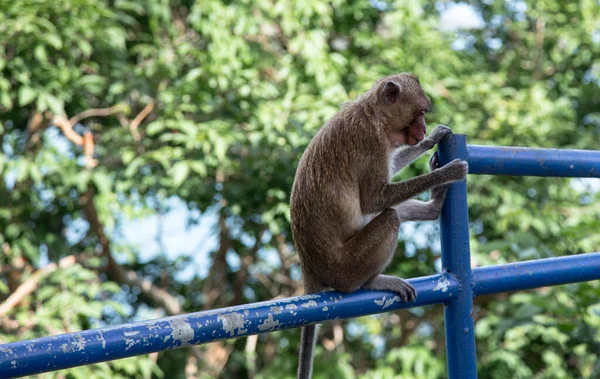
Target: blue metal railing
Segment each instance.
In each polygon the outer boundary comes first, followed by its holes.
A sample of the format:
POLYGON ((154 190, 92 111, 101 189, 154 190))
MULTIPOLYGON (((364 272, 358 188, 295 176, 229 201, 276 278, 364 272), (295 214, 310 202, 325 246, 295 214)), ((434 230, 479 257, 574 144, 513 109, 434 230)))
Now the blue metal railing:
MULTIPOLYGON (((473 297, 483 295, 600 279, 600 253, 593 253, 515 263, 471 269, 469 243, 466 180, 451 186, 441 216, 443 273, 409 280, 419 294, 415 303, 405 304, 392 292, 378 291, 360 291, 350 294, 329 292, 256 303, 98 329, 0 345, 0 378, 23 376, 215 341, 298 327, 334 319, 345 319, 432 304, 444 304, 448 373, 449 379, 472 379, 477 377, 473 311, 473 297)), ((454 135, 444 139, 439 147, 440 162, 444 164, 456 158, 468 159, 470 174, 516 175, 600 178, 600 151, 540 149, 467 145, 465 135, 454 135)))

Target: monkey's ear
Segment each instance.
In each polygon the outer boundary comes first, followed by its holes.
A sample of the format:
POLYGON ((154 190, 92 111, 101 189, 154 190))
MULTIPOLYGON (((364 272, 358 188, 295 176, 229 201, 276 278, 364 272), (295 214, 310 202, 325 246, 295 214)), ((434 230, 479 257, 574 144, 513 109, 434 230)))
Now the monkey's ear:
POLYGON ((384 103, 388 105, 394 103, 398 100, 400 92, 400 88, 398 84, 391 81, 386 82, 381 91, 381 98, 384 103))

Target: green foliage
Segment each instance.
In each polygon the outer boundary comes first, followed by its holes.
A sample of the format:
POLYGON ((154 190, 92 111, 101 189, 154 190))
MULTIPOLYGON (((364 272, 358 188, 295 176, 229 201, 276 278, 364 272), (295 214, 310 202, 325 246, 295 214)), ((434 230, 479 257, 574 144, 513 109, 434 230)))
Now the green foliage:
MULTIPOLYGON (((476 144, 598 149, 600 138, 600 11, 595 1, 468 1, 482 20, 482 28, 450 30, 440 19, 453 4, 443 1, 239 1, 15 0, 0 2, 0 172, 4 180, 0 187, 0 302, 50 263, 72 255, 78 263, 41 277, 35 290, 0 319, 0 343, 158 316, 176 311, 169 304, 180 303, 183 312, 298 294, 300 283, 289 230, 289 193, 298 159, 314 134, 344 101, 355 98, 379 77, 399 71, 415 71, 435 106, 428 123, 444 123, 476 144), (173 199, 185 205, 190 228, 214 217, 207 269, 185 280, 179 276, 189 266, 191 257, 172 258, 161 245, 159 255, 150 258, 123 236, 132 221, 171 213, 173 199), (154 286, 150 290, 138 284, 144 279, 154 286)), ((477 299, 476 325, 480 378, 563 378, 600 376, 600 284, 594 282, 477 299)), ((485 265, 600 250, 600 195, 596 181, 481 176, 468 178, 473 264, 485 265)), ((438 307, 414 310, 325 325, 315 363, 316 377, 375 378, 442 378, 445 374, 443 325, 438 307)), ((295 377, 299 331, 288 331, 211 345, 194 354, 184 351, 163 352, 156 358, 140 357, 72 369, 46 377, 184 377, 198 372, 208 377, 295 377)), ((440 254, 435 223, 405 224, 391 273, 406 277, 431 274, 440 254)), ((398 178, 413 176, 428 169, 425 158, 402 172, 398 178)), ((206 250, 190 247, 192 254, 206 254, 206 250)), ((152 231, 138 230, 149 241, 152 231)))

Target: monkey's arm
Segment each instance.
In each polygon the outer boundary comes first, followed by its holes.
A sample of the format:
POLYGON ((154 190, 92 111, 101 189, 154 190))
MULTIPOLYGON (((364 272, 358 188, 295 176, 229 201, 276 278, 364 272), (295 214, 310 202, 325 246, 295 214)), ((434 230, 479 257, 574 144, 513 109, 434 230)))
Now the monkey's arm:
POLYGON ((393 173, 397 173, 401 169, 420 157, 426 152, 432 148, 445 136, 451 133, 451 129, 443 125, 438 125, 430 134, 430 135, 414 146, 410 146, 400 151, 394 159, 393 173))
MULTIPOLYGON (((431 191, 431 195, 430 200, 426 202, 410 199, 394 207, 401 221, 419 221, 434 220, 438 218, 444 202, 449 185, 445 184, 440 186, 434 187, 431 191)), ((439 168, 439 162, 437 153, 434 153, 429 160, 429 167, 431 172, 439 168)))
MULTIPOLYGON (((364 213, 378 213, 387 208, 393 208, 410 199, 418 194, 431 189, 464 179, 468 171, 468 166, 467 162, 456 159, 445 166, 423 175, 418 176, 407 180, 395 183, 386 183, 379 187, 379 190, 374 193, 369 198, 363 196, 361 204, 364 213)), ((443 190, 442 186, 439 190, 443 190)))

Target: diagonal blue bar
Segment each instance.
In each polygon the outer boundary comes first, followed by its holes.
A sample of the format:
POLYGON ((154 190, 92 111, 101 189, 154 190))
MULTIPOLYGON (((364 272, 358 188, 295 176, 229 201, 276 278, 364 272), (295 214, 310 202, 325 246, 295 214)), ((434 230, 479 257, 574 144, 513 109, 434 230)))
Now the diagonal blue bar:
POLYGON ((442 274, 408 280, 417 289, 418 297, 416 301, 408 304, 402 303, 396 293, 383 291, 360 291, 350 294, 329 292, 250 304, 147 321, 127 324, 106 328, 41 338, 33 340, 0 345, 0 378, 18 377, 166 350, 226 339, 298 327, 334 319, 345 319, 425 305, 444 303, 458 296, 459 290, 457 281, 450 274, 442 274))
POLYGON ((600 178, 600 151, 582 150, 550 149, 492 146, 468 145, 468 152, 469 174, 478 174, 524 176, 567 177, 579 177, 600 178))
MULTIPOLYGON (((442 254, 442 267, 455 276, 461 285, 461 292, 458 298, 446 304, 444 309, 446 344, 446 355, 449 379, 477 379, 477 369, 473 314, 472 275, 470 259, 469 230, 467 200, 466 179, 450 185, 440 218, 442 254)), ((445 137, 438 146, 439 164, 444 165, 457 158, 465 160, 467 156, 466 135, 455 134, 445 137)))
POLYGON ((474 292, 476 296, 536 288, 545 286, 549 286, 600 279, 600 253, 583 254, 512 263, 508 264, 477 268, 473 270, 474 292))

